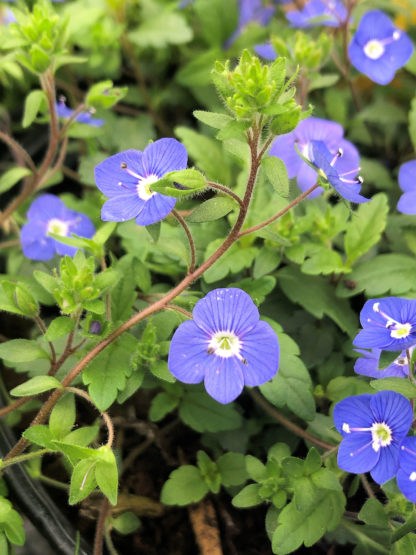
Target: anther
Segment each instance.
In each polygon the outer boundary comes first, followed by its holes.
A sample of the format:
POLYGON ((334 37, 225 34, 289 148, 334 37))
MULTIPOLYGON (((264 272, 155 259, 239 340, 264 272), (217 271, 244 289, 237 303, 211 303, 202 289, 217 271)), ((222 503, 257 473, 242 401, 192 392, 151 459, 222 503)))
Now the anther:
POLYGON ((401 34, 400 31, 396 30, 393 33, 393 38, 394 40, 398 40, 399 39, 401 34))
POLYGON ((64 103, 66 103, 66 97, 64 95, 60 95, 58 98, 59 102, 64 103))
POLYGON ((122 162, 120 166, 122 170, 123 169, 127 169, 127 163, 123 162, 122 162))
POLYGON ((215 353, 215 349, 211 347, 210 347, 206 350, 207 354, 211 355, 215 353))
POLYGON ((338 156, 338 157, 342 157, 344 153, 342 148, 339 148, 337 152, 338 156))
POLYGON ((362 176, 357 176, 356 181, 357 179, 357 183, 362 184, 363 184, 364 180, 362 176))

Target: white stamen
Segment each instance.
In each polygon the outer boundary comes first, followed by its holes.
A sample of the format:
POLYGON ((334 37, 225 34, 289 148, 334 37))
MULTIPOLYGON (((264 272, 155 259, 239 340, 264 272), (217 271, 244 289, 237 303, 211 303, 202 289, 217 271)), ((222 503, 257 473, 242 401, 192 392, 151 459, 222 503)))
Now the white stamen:
POLYGON ((240 353, 242 346, 239 338, 231 331, 219 331, 212 336, 209 342, 207 350, 208 354, 214 354, 223 358, 228 358, 234 356, 236 357, 245 364, 247 363, 240 353))
POLYGON ((351 433, 350 427, 347 423, 343 423, 342 428, 342 430, 346 433, 351 433))
POLYGON ((416 481, 416 472, 414 471, 410 474, 409 479, 409 480, 414 481, 416 481))

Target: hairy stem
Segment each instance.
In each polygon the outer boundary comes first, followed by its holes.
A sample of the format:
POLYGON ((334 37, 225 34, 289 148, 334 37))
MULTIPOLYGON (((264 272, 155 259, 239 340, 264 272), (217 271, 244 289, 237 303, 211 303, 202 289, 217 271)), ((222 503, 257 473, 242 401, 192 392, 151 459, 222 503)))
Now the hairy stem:
POLYGON ((187 236, 189 244, 190 249, 191 259, 189 268, 188 273, 190 274, 194 272, 196 261, 196 253, 194 241, 190 230, 187 224, 184 219, 176 210, 172 210, 172 213, 184 230, 187 236))
POLYGON ((44 454, 52 452, 50 449, 38 449, 40 450, 30 452, 30 453, 25 454, 14 457, 7 460, 3 460, 0 469, 1 470, 8 467, 31 459, 37 457, 41 456, 44 454))
POLYGON ((243 205, 243 202, 241 198, 229 188, 221 184, 219 184, 215 182, 207 181, 207 186, 213 189, 221 191, 225 193, 235 200, 240 206, 242 209, 243 205))
POLYGON ((104 532, 105 528, 105 523, 110 507, 109 501, 105 498, 104 498, 99 512, 99 516, 97 522, 95 535, 94 542, 93 555, 102 555, 103 541, 104 532))
POLYGON ((19 154, 24 161, 28 168, 34 173, 36 173, 36 167, 31 157, 25 149, 14 139, 12 137, 1 131, 0 132, 0 140, 7 144, 11 150, 19 154))
POLYGON ((259 405, 272 417, 289 430, 293 432, 300 437, 326 450, 332 450, 334 446, 316 437, 304 430, 284 416, 265 400, 263 396, 255 389, 249 389, 249 393, 254 400, 259 405))

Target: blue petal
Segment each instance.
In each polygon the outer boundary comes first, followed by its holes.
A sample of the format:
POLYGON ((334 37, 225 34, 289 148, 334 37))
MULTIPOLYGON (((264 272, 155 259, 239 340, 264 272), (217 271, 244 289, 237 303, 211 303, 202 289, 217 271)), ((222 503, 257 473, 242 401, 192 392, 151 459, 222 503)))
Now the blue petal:
POLYGON ((365 13, 359 23, 354 39, 363 47, 369 40, 376 39, 383 39, 392 36, 395 28, 391 20, 380 10, 373 10, 365 13))
POLYGON ((339 433, 347 437, 360 433, 358 432, 351 432, 348 434, 343 431, 343 424, 347 424, 351 428, 371 428, 374 422, 374 418, 370 406, 371 395, 367 394, 362 395, 347 397, 336 404, 334 408, 333 415, 334 423, 339 433))
POLYGON ((215 355, 208 355, 207 350, 210 337, 205 333, 192 321, 185 321, 178 327, 173 336, 170 345, 168 361, 168 366, 171 373, 179 380, 185 383, 199 383, 203 380, 207 367, 214 362, 215 355))
POLYGON ((384 422, 391 428, 392 432, 393 440, 400 443, 402 439, 406 436, 410 428, 413 418, 413 412, 411 404, 409 400, 401 394, 391 391, 380 391, 373 396, 370 402, 371 409, 375 417, 375 422, 384 422))
POLYGON ((401 165, 400 168, 398 178, 400 188, 405 192, 416 192, 416 182, 415 178, 416 174, 416 160, 412 160, 401 165))
POLYGON ((398 486, 403 495, 411 502, 416 503, 416 481, 410 479, 410 475, 414 472, 416 472, 416 465, 415 463, 413 472, 406 472, 400 468, 396 477, 398 486))
POLYGON ((259 321, 249 332, 241 336, 242 345, 241 354, 248 364, 241 366, 243 372, 245 385, 254 386, 260 385, 270 380, 276 375, 279 365, 279 344, 276 334, 269 324, 263 321, 259 321))
POLYGON ((355 473, 364 473, 369 471, 374 468, 378 461, 380 456, 380 451, 375 451, 372 447, 372 437, 370 432, 364 433, 360 433, 351 433, 344 438, 339 447, 337 460, 339 468, 348 472, 355 473))
POLYGON ((36 222, 29 222, 22 227, 20 239, 21 241, 23 254, 28 258, 35 260, 48 260, 54 257, 55 251, 55 241, 46 235, 46 227, 44 224, 36 222))
POLYGON ((259 322, 259 313, 257 308, 248 294, 243 290, 236 288, 220 288, 210 292, 202 299, 197 302, 194 308, 193 313, 194 322, 203 330, 210 334, 220 331, 230 331, 239 336, 248 332, 259 322))
POLYGON ((53 218, 64 220, 66 220, 69 212, 65 205, 57 196, 49 194, 44 194, 36 199, 31 205, 27 213, 27 217, 29 221, 34 221, 46 223, 53 218))
MULTIPOLYGON (((297 183, 301 191, 305 192, 313 186, 317 181, 317 173, 309 166, 302 160, 300 170, 297 176, 297 183)), ((323 193, 324 189, 321 187, 319 187, 307 196, 308 199, 312 199, 318 196, 323 193)))
POLYGON ((137 225, 149 225, 159 221, 166 217, 171 212, 174 207, 176 202, 175 198, 156 193, 148 200, 143 202, 142 206, 140 208, 135 221, 137 225))
POLYGON ((225 358, 213 355, 215 359, 215 363, 206 368, 204 384, 208 394, 220 403, 225 404, 232 402, 235 398, 239 396, 243 389, 244 385, 244 378, 240 363, 237 358, 233 357, 225 358))
POLYGON ((399 466, 399 444, 393 443, 391 445, 379 448, 380 456, 378 462, 373 468, 370 473, 374 481, 381 485, 395 476, 399 466))
POLYGON ((127 164, 127 168, 134 173, 143 177, 145 174, 142 164, 142 160, 143 152, 136 150, 129 150, 113 155, 102 162, 95 167, 95 180, 98 188, 108 197, 119 196, 124 192, 128 193, 128 189, 136 191, 139 179, 129 174, 126 170, 121 168, 122 164, 127 164))
POLYGON ((396 340, 391 337, 388 329, 379 327, 375 325, 373 328, 368 327, 360 331, 353 341, 353 345, 360 348, 378 348, 384 350, 401 350, 401 347, 396 345, 396 340))
MULTIPOLYGON (((407 377, 409 372, 408 364, 399 364, 395 361, 387 367, 383 369, 378 368, 381 351, 380 349, 374 349, 371 351, 360 350, 356 349, 356 351, 361 353, 363 356, 357 359, 354 366, 354 370, 357 374, 378 379, 388 377, 407 377)), ((405 350, 397 357, 407 360, 407 356, 405 350)))
POLYGON ((344 133, 343 128, 339 123, 311 116, 299 123, 294 132, 297 140, 301 144, 306 144, 313 140, 322 141, 326 144, 329 150, 337 150, 344 133))
POLYGON ((78 248, 73 246, 67 245, 57 240, 53 239, 53 240, 55 244, 55 249, 57 253, 61 256, 68 255, 72 257, 74 256, 78 249, 78 248))
POLYGON ((187 151, 184 145, 175 139, 165 138, 156 141, 148 145, 143 152, 143 166, 147 175, 155 175, 161 178, 164 174, 173 171, 185 169, 187 165, 187 151))
POLYGON ((402 441, 399 452, 399 464, 401 469, 405 472, 410 475, 412 472, 416 472, 416 436, 410 436, 412 437, 407 437, 402 441))
POLYGON ((69 226, 69 233, 74 233, 82 237, 91 238, 95 233, 95 229, 94 225, 88 216, 82 213, 71 211, 73 215, 72 221, 69 226))
POLYGON ((400 213, 412 215, 416 214, 416 190, 410 192, 406 192, 401 196, 397 205, 397 209, 400 213))
POLYGON ((257 45, 254 47, 254 51, 260 56, 266 60, 272 60, 270 61, 276 60, 277 56, 276 52, 273 47, 270 43, 266 43, 266 44, 257 45))
POLYGON ((145 203, 136 193, 117 196, 115 196, 106 201, 101 210, 101 219, 104 221, 112 221, 121 222, 130 220, 136 217, 145 203))

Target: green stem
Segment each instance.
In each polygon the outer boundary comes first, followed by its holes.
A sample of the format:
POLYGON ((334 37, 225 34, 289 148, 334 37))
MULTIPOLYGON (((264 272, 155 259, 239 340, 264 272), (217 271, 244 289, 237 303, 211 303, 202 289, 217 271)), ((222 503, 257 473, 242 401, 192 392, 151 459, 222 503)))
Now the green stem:
POLYGON ((18 464, 27 460, 40 456, 47 453, 52 453, 53 451, 46 449, 42 449, 21 455, 5 460, 5 458, 0 466, 0 471, 14 464, 18 464))

